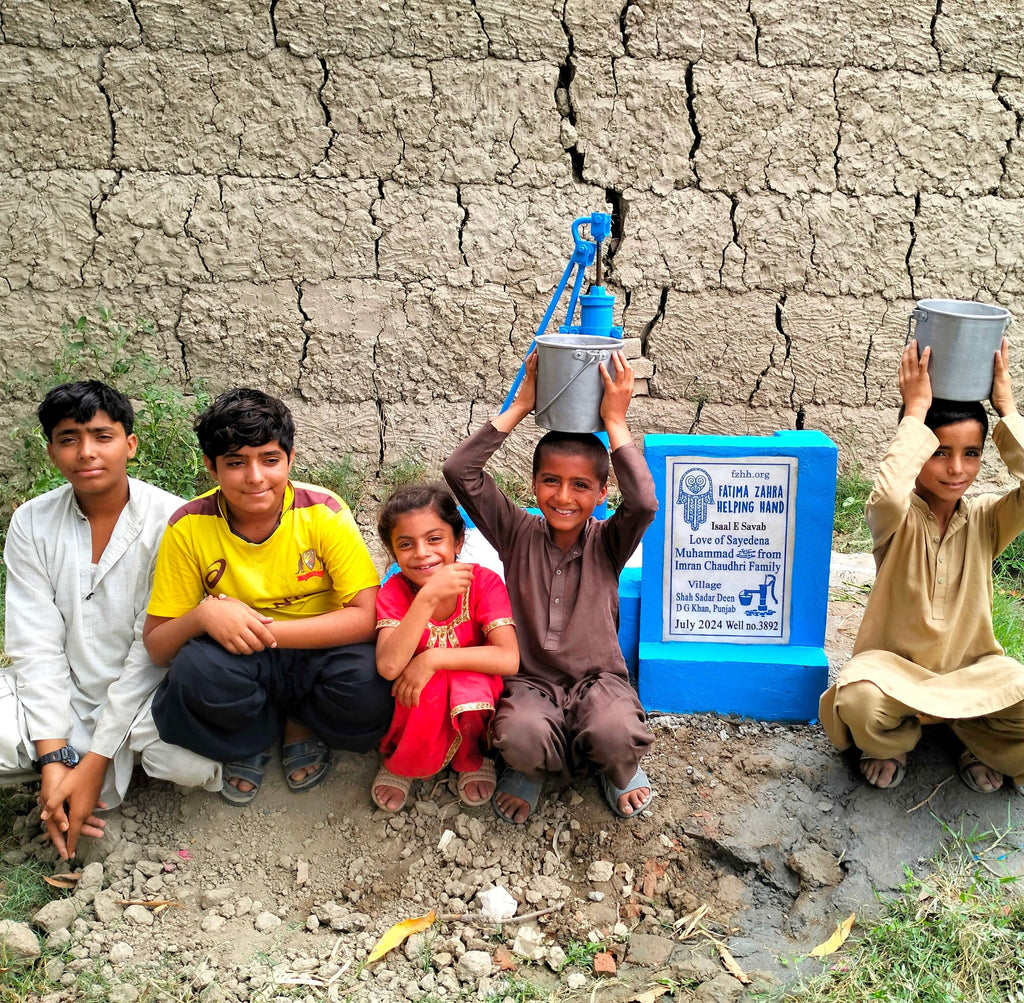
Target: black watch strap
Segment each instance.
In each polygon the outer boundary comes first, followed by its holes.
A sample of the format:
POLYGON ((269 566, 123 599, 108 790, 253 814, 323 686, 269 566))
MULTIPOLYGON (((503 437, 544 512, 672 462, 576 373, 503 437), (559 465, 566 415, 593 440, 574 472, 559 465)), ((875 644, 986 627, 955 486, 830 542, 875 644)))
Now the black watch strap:
POLYGON ((45 754, 32 762, 32 766, 36 772, 41 772, 42 767, 57 762, 61 762, 72 768, 78 765, 80 758, 76 750, 69 744, 45 754))

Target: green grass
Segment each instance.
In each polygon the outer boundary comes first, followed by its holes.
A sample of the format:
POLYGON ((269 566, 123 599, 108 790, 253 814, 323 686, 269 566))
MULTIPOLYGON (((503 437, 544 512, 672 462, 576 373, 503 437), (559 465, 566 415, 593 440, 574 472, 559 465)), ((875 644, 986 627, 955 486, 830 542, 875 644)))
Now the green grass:
POLYGON ((565 949, 566 958, 564 967, 574 967, 588 971, 593 971, 593 959, 596 954, 607 949, 605 943, 582 942, 573 940, 565 949))
POLYGON ((1010 831, 950 836, 931 873, 921 877, 908 870, 898 897, 885 901, 882 916, 864 930, 857 930, 841 949, 823 961, 822 973, 789 986, 756 994, 755 999, 777 1003, 863 1003, 872 999, 893 1003, 1008 1003, 1024 998, 1024 900, 1013 886, 1015 879, 999 876, 998 856, 1019 838, 1010 831))
POLYGON ((494 988, 484 999, 484 1003, 500 1003, 510 1000, 514 1003, 525 1003, 532 1000, 551 1000, 554 994, 549 990, 541 987, 518 975, 512 974, 499 979, 494 988))
POLYGON ((843 553, 871 551, 871 539, 864 517, 864 507, 872 487, 872 482, 867 478, 859 461, 849 462, 838 474, 836 486, 833 543, 835 549, 843 553))

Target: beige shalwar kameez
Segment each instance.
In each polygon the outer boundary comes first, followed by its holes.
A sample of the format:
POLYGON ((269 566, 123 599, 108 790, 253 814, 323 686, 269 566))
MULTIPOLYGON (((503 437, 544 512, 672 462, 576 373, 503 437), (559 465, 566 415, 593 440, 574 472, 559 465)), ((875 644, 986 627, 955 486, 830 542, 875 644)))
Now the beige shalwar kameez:
POLYGON ((960 500, 943 536, 926 502, 914 492, 915 479, 939 445, 937 437, 918 418, 904 417, 883 461, 866 507, 866 518, 872 535, 877 576, 851 658, 820 700, 820 718, 830 739, 841 751, 855 745, 867 756, 884 760, 909 752, 920 740, 921 717, 946 720, 965 745, 985 764, 1019 780, 1024 772, 1024 665, 1004 655, 992 629, 992 561, 1024 528, 1024 419, 1013 413, 997 423, 992 437, 1010 474, 1022 484, 1003 496, 989 495, 960 500))

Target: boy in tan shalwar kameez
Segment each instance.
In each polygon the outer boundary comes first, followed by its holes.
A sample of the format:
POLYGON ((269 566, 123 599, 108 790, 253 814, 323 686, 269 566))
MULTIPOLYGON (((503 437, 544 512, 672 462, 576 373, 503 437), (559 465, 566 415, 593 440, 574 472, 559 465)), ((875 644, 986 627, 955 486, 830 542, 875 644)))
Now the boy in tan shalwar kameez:
POLYGON ((1005 338, 995 357, 991 404, 1000 417, 992 437, 1010 474, 1022 483, 1004 496, 962 497, 978 474, 988 419, 981 405, 933 400, 928 372, 929 348, 918 358, 914 341, 904 351, 898 373, 905 414, 882 462, 865 510, 878 574, 851 658, 820 700, 820 717, 831 740, 842 751, 854 745, 862 752, 860 768, 867 781, 880 788, 894 787, 904 778, 906 754, 918 744, 922 723, 946 722, 965 746, 959 765, 960 777, 974 790, 989 794, 1002 786, 1004 775, 1011 777, 1018 793, 1024 793, 1024 665, 1006 656, 992 631, 992 561, 1024 528, 1024 423, 1013 400, 1005 338))

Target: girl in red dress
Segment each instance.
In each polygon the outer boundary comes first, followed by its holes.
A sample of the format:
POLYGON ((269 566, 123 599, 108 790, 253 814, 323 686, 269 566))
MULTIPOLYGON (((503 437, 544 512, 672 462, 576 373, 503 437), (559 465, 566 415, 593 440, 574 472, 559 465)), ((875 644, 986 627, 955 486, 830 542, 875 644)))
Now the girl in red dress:
POLYGON ((462 804, 473 807, 487 803, 495 787, 494 762, 485 756, 489 723, 505 677, 518 671, 519 651, 507 592, 499 576, 482 566, 456 562, 464 541, 465 525, 452 496, 442 484, 428 484, 399 490, 388 499, 378 517, 378 533, 400 570, 384 584, 377 596, 377 668, 383 678, 394 681, 395 711, 391 726, 381 743, 383 763, 373 782, 371 797, 380 808, 394 812, 404 805, 413 779, 431 777, 450 764, 455 773, 456 789, 462 804))

